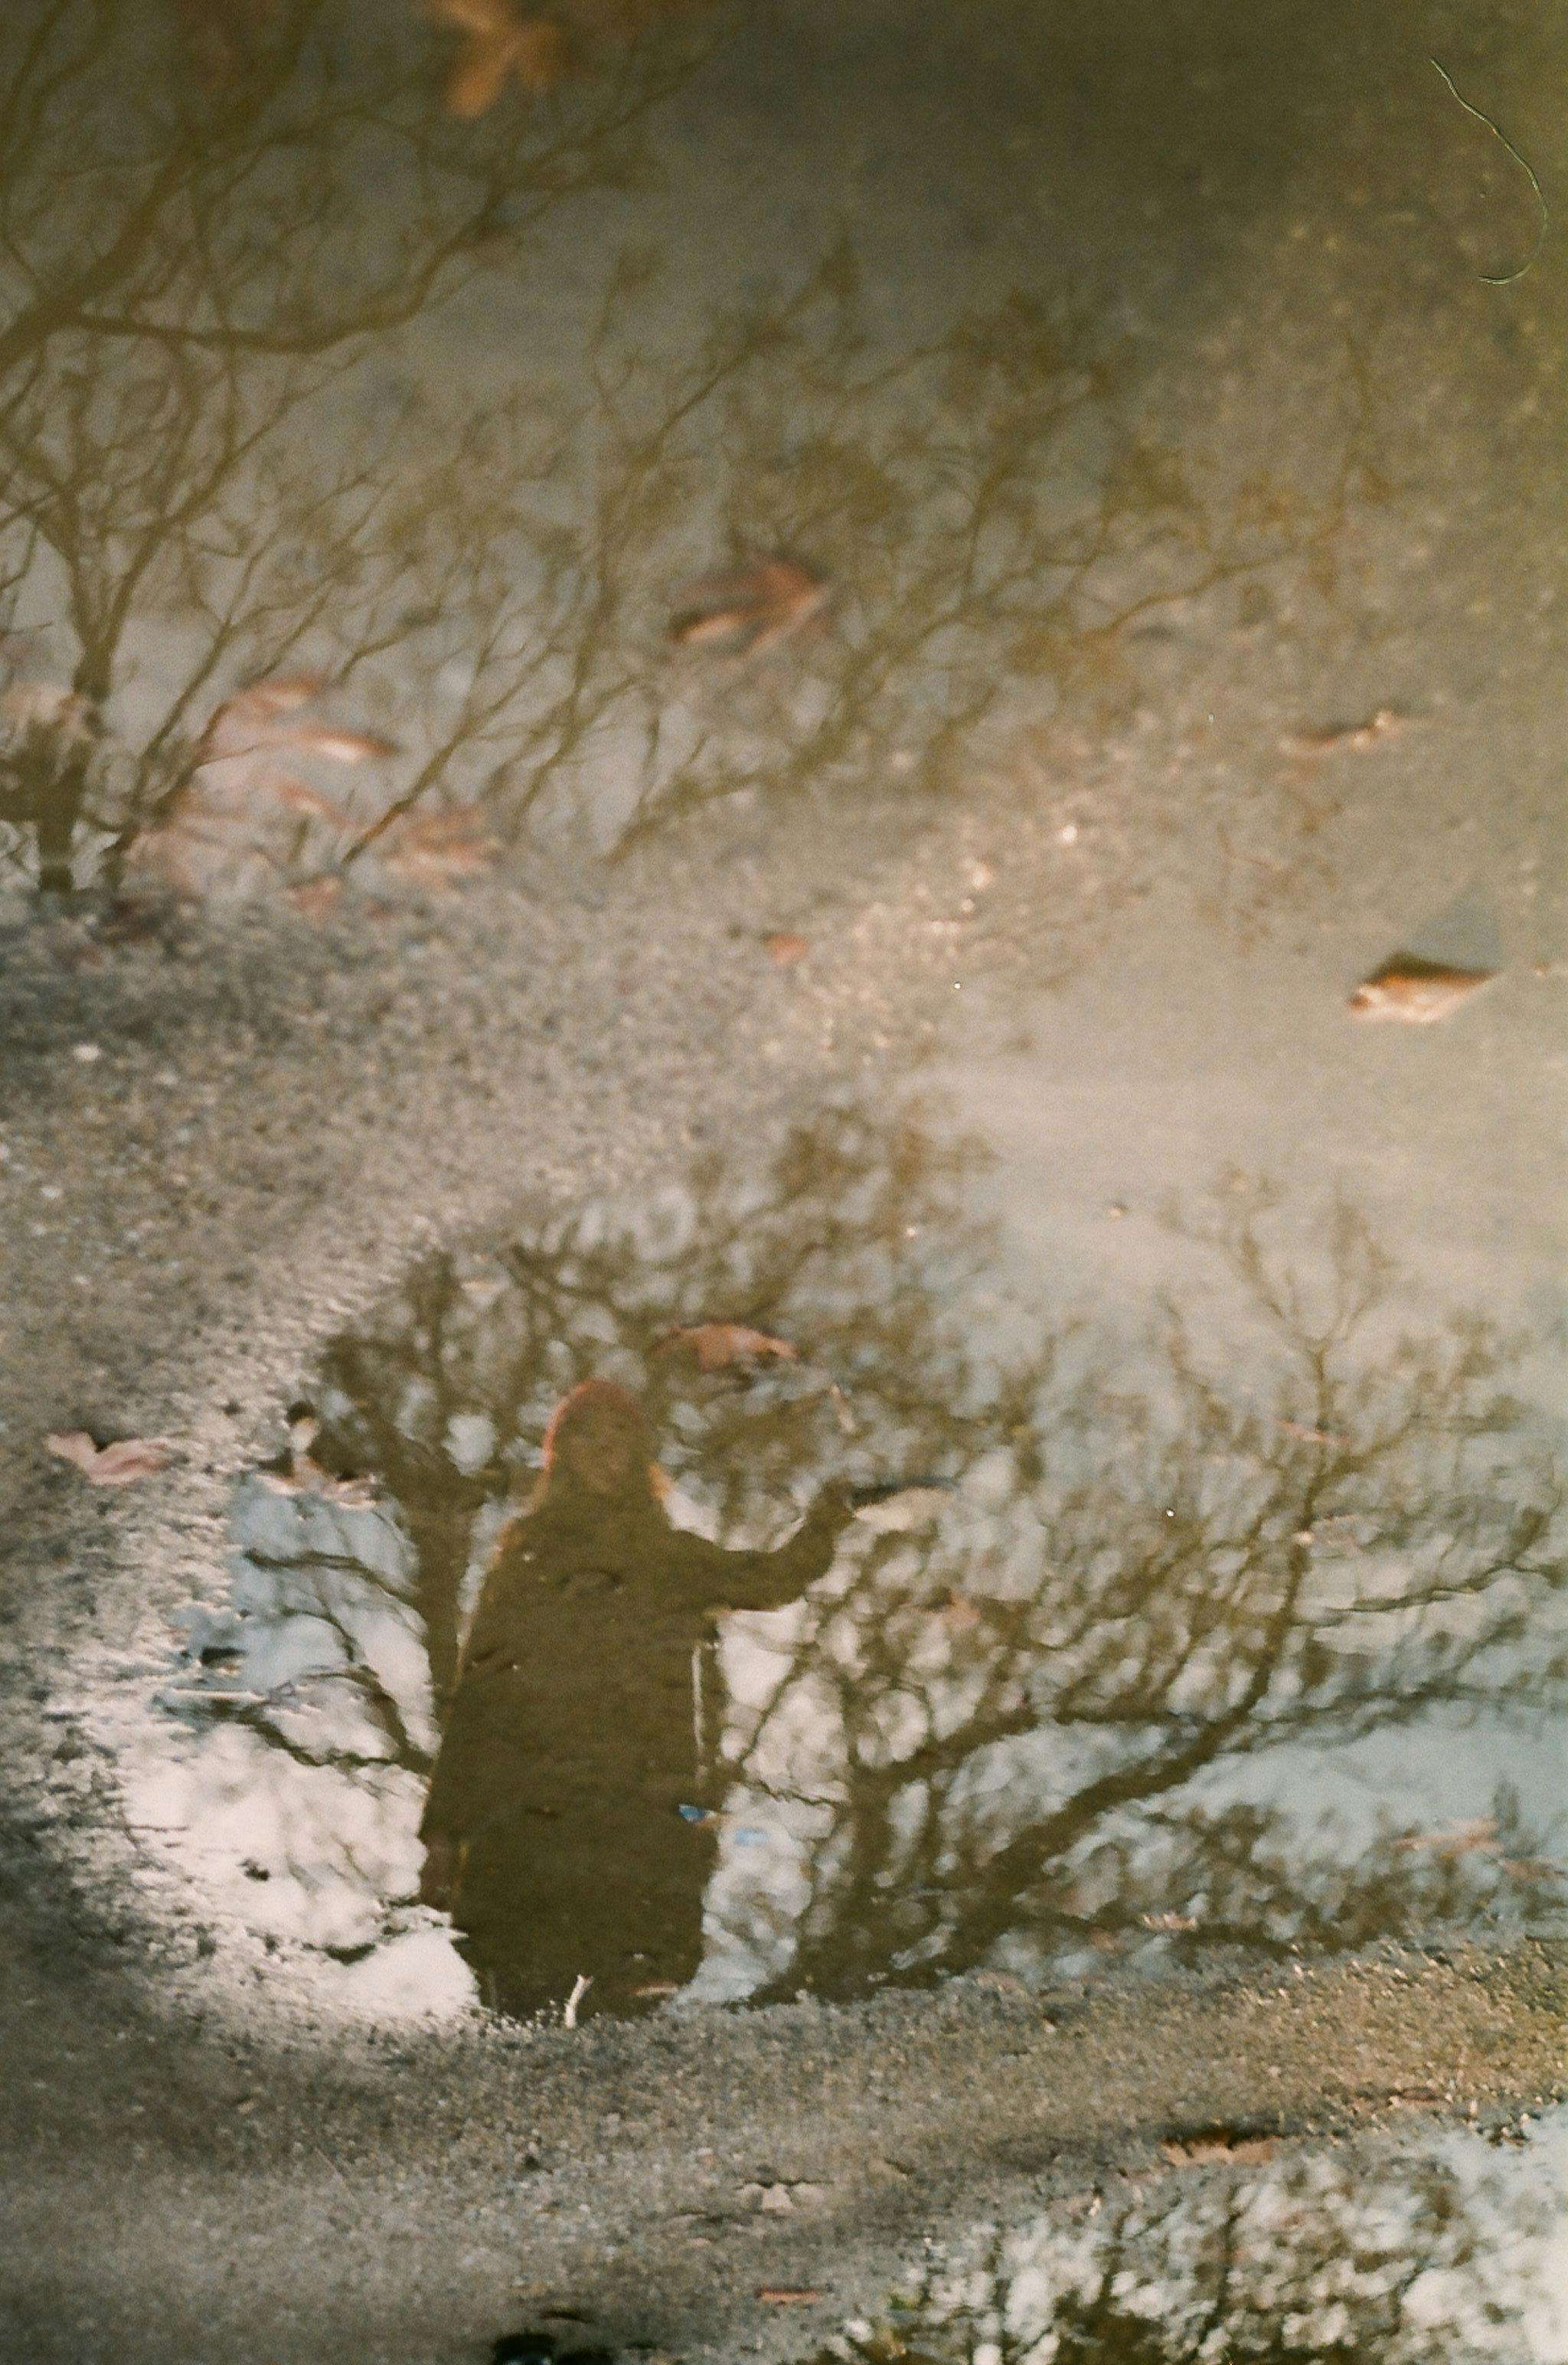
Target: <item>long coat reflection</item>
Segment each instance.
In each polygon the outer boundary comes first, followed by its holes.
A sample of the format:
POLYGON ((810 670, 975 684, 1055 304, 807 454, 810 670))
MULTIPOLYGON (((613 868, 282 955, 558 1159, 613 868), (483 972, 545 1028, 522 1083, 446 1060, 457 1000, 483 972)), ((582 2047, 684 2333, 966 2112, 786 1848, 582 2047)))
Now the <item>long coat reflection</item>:
POLYGON ((703 1801, 693 1686, 693 1658, 722 1610, 781 1608, 826 1571, 850 1509, 842 1489, 824 1489, 793 1538, 773 1552, 731 1552, 672 1525, 663 1507, 647 1421, 633 1399, 610 1383, 588 1381, 564 1401, 545 1442, 545 1474, 533 1508, 504 1533, 464 1654, 424 1810, 425 1898, 450 1910, 487 2001, 520 2014, 563 2002, 581 1975, 593 1980, 581 2009, 633 2011, 649 1993, 689 1979, 700 1961, 702 1898, 714 1856, 711 1826, 683 1819, 678 1809, 703 1801))

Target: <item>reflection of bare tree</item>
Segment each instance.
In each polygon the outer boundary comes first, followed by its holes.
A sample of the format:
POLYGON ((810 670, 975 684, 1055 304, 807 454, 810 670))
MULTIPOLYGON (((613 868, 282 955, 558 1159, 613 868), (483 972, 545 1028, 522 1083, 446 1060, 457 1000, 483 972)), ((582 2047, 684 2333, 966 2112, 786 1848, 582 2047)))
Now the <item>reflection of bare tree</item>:
POLYGON ((1221 1226, 1204 1244, 1262 1331, 1246 1356, 1247 1389, 1215 1378, 1174 1312, 1144 1347, 1137 1385, 1092 1365, 1070 1328, 1014 1353, 965 1326, 988 1244, 961 1221, 961 1173, 921 1137, 844 1119, 801 1138, 750 1191, 712 1169, 646 1222, 594 1213, 521 1234, 499 1260, 429 1265, 375 1334, 332 1349, 323 1399, 335 1463, 382 1474, 418 1546, 420 1602, 440 1695, 454 1665, 465 1575, 564 1388, 594 1371, 623 1379, 650 1405, 666 1464, 735 1540, 767 1539, 828 1471, 969 1474, 935 1538, 863 1533, 765 1658, 726 1661, 744 1679, 716 1728, 741 1798, 791 1817, 805 1897, 780 1920, 768 1864, 721 1888, 717 1927, 753 1953, 764 1926, 778 1984, 835 1990, 977 1965, 1004 1940, 1047 1961, 1080 1944, 1335 1944, 1538 1906, 1559 1893, 1533 1799, 1489 1798, 1497 1826, 1467 1846, 1415 1845, 1393 1809, 1348 1859, 1285 1798, 1236 1783, 1249 1766, 1331 1767, 1343 1747, 1430 1720, 1538 1716, 1561 1704, 1568 1657, 1551 1607, 1562 1589, 1560 1477, 1526 1440, 1503 1380, 1518 1343, 1469 1321, 1414 1340, 1386 1328, 1387 1267, 1362 1227, 1342 1209, 1327 1225, 1317 1286, 1265 1247, 1267 1213, 1221 1226), (656 1343, 673 1321, 739 1317, 799 1343, 802 1362, 702 1377, 656 1343))
POLYGON ((392 393, 365 375, 367 355, 401 368, 398 332, 521 245, 544 213, 633 171, 642 122, 690 67, 692 38, 611 43, 547 105, 455 123, 442 111, 429 40, 413 26, 351 41, 343 0, 224 11, 205 72, 193 73, 179 14, 142 0, 61 0, 0 29, 9 162, 0 203, 0 620, 17 705, 0 757, 0 827, 49 888, 66 889, 91 854, 112 887, 136 839, 192 810, 207 715, 239 683, 305 663, 370 701, 407 750, 401 776, 338 813, 299 793, 253 850, 292 879, 386 852, 415 808, 487 794, 491 827, 589 805, 607 835, 629 834, 737 789, 833 786, 885 768, 935 789, 991 724, 1023 722, 1116 667, 1120 634, 1150 610, 1275 562, 1317 564, 1367 477, 1353 434, 1340 483, 1311 500, 1260 480, 1221 493, 1147 433, 1127 394, 1131 369, 1081 311, 1019 294, 902 351, 868 342, 847 244, 783 292, 727 308, 683 338, 655 257, 622 253, 553 395, 541 370, 513 400, 392 393), (834 629, 744 667, 696 654, 673 662, 661 626, 678 581, 724 544, 807 554, 839 587, 834 629))
POLYGON ((1315 1296, 1245 1224, 1224 1228, 1211 1243, 1273 1335, 1274 1357, 1243 1399, 1207 1373, 1174 1313, 1157 1346, 1158 1398, 1074 1376, 1040 1388, 1030 1429, 992 1453, 992 1503, 975 1529, 926 1558, 920 1584, 958 1586, 966 1614, 932 1666, 929 1603, 870 1559, 842 1602, 824 1604, 745 1734, 743 1766, 766 1754, 768 1725, 805 1684, 843 1746, 816 1795, 843 1793, 812 1858, 812 1894, 787 1978, 854 1986, 891 1960, 928 1971, 972 1967, 1006 1935, 1025 1931, 1047 1955, 1088 1935, 1171 1925, 1204 1941, 1354 1939, 1482 1899, 1534 1853, 1517 1810, 1488 1855, 1442 1859, 1396 1848, 1393 1833, 1353 1875, 1316 1865, 1287 1815, 1222 1803, 1204 1783, 1217 1768, 1280 1751, 1321 1751, 1422 1718, 1488 1709, 1524 1715, 1562 1701, 1568 1648, 1544 1614, 1563 1584, 1561 1479, 1510 1430, 1518 1412, 1498 1384, 1513 1344, 1474 1323, 1421 1340, 1377 1338, 1388 1272, 1364 1228, 1342 1209, 1328 1231, 1331 1278, 1315 1296))
POLYGON ((408 30, 358 42, 338 0, 282 0, 275 8, 230 11, 215 70, 193 73, 180 13, 139 0, 52 0, 44 9, 11 12, 0 35, 0 115, 7 162, 0 191, 0 570, 13 622, 50 626, 26 653, 71 694, 70 728, 45 727, 29 709, 0 778, 0 822, 36 843, 42 884, 69 887, 74 843, 85 826, 123 843, 177 798, 192 769, 192 741, 221 676, 269 671, 335 621, 378 564, 396 586, 395 545, 366 533, 386 489, 355 462, 322 476, 304 460, 325 428, 342 452, 355 445, 322 405, 375 337, 386 337, 483 270, 485 242, 513 241, 573 194, 625 177, 642 118, 689 69, 689 50, 620 46, 582 88, 538 111, 456 125, 442 112, 426 41, 408 30), (178 674, 151 702, 128 698, 150 619, 170 627, 159 654, 178 674))
POLYGON ((837 2348, 858 2365, 888 2365, 916 2355, 935 2365, 1020 2365, 1047 2356, 1076 2365, 1192 2365, 1219 2356, 1256 2365, 1346 2365, 1374 2356, 1384 2365, 1493 2357, 1520 2359, 1554 2353, 1549 2327, 1552 2275, 1546 2240, 1562 2201, 1551 2163, 1528 2157, 1502 2159, 1473 2137, 1463 2151, 1297 2157, 1249 2174, 1165 2179, 1151 2193, 1088 2225, 1053 2219, 980 2239, 960 2261, 932 2263, 881 2328, 858 2327, 837 2348))

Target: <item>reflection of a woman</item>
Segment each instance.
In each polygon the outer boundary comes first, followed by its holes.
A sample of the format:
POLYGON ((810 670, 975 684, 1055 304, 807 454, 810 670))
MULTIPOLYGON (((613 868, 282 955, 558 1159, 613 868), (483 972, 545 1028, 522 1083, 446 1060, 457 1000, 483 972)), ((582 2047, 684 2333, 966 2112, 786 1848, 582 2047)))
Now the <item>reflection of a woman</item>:
POLYGON ((424 1898, 451 1911, 492 2001, 522 2012, 564 2000, 580 1974, 594 1980, 582 2009, 628 2009, 638 1990, 689 1978, 700 1959, 701 1901, 711 1866, 711 1831, 679 1817, 698 1781, 691 1660, 719 1611, 783 1607, 825 1571, 851 1511, 846 1489, 825 1488, 791 1540, 772 1552, 731 1552, 673 1525, 664 1509, 647 1418, 632 1396, 608 1382, 587 1381, 559 1406, 545 1440, 544 1470, 533 1507, 504 1533, 464 1654, 424 1810, 424 1898))

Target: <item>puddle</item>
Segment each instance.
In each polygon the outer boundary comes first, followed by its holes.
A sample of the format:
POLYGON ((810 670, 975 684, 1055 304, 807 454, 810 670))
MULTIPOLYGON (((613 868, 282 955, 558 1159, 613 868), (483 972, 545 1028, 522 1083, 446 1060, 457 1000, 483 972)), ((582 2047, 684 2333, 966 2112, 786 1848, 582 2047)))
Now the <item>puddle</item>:
POLYGON ((937 2256, 879 2320, 858 2319, 815 2354, 812 2364, 889 2365, 1164 2365, 1164 2360, 1271 2359, 1278 2365, 1377 2360, 1377 2365, 1463 2365, 1484 2359, 1551 2365, 1568 2356, 1568 2114, 1556 2110, 1502 2141, 1458 2135, 1407 2146, 1282 2152, 1263 2169, 1209 2167, 1125 2180, 1027 2225, 979 2232, 962 2250, 937 2256))
POLYGON ((1395 1940, 1500 1939, 1562 1927, 1568 1888, 1561 1482, 1551 1428, 1529 1399, 1543 1341, 1461 1306, 1417 1317, 1412 1279, 1352 1205, 1283 1189, 1194 1194, 1166 1234, 1175 1282, 1063 1291, 1004 1211, 1020 1169, 928 1113, 894 1119, 829 1113, 758 1171, 712 1162, 649 1205, 596 1205, 521 1223, 494 1250, 433 1257, 364 1333, 335 1340, 280 1461, 237 1490, 232 1596, 192 1613, 185 1653, 160 1696, 170 1747, 132 1805, 246 1926, 336 1956, 344 1992, 384 2010, 482 2000, 515 2014, 608 2012, 868 1990, 987 1970, 1034 1984, 1180 1973, 1395 1940))
POLYGON ((208 901, 282 891, 319 916, 350 877, 382 895, 441 891, 487 870, 537 827, 606 849, 721 799, 953 791, 999 746, 1059 712, 1125 712, 1166 638, 1202 611, 1220 635, 1302 604, 1338 621, 1337 550, 1368 545, 1406 409, 1336 353, 1293 440, 1275 413, 1241 466, 1234 435, 1196 431, 1177 396, 1147 401, 1157 337, 1172 322, 1197 374, 1210 286, 1249 225, 1286 205, 1295 145, 1341 67, 1291 26, 1173 31, 1163 10, 1118 45, 1003 5, 971 25, 847 23, 823 48, 809 27, 689 6, 573 6, 538 23, 531 77, 471 75, 483 37, 439 6, 385 28, 319 0, 298 17, 262 6, 174 10, 156 36, 117 5, 91 40, 63 20, 9 59, 23 138, 7 161, 18 297, 0 356, 15 395, 3 441, 13 486, 0 619, 0 866, 50 889, 208 901), (705 573, 801 569, 812 596, 686 648, 679 622, 705 573))

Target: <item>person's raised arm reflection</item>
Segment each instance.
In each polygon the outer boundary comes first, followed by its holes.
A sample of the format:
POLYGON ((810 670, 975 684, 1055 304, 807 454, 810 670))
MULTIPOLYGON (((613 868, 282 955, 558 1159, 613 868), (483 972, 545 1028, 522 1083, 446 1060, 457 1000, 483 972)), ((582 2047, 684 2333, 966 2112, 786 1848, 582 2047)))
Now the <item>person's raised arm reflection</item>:
POLYGON ((594 1980, 583 2009, 633 2009, 639 1991, 685 1982, 700 1960, 702 1897, 712 1864, 710 1834, 678 1815, 699 1783, 691 1661, 719 1611, 781 1608, 825 1572, 852 1510, 846 1487, 824 1487, 795 1535, 773 1552, 731 1552, 675 1526, 666 1514, 649 1422, 637 1401, 611 1383, 590 1379, 570 1393, 551 1420, 534 1505, 503 1533, 463 1657, 420 1826, 426 1852, 421 1896, 452 1912, 489 2000, 520 2013, 565 2001, 580 1974, 594 1980))

